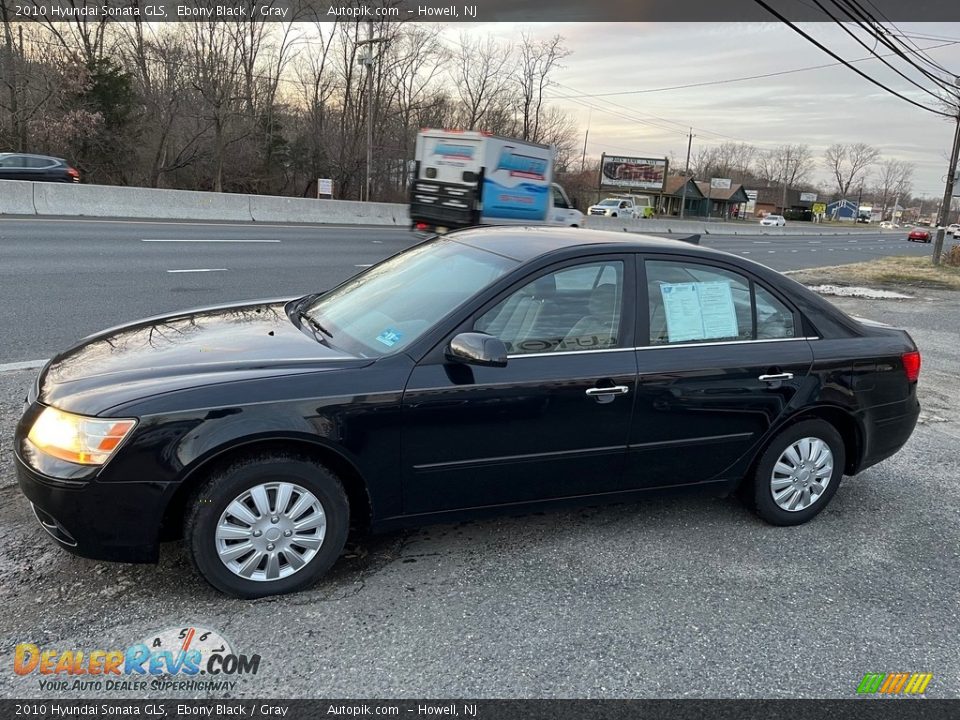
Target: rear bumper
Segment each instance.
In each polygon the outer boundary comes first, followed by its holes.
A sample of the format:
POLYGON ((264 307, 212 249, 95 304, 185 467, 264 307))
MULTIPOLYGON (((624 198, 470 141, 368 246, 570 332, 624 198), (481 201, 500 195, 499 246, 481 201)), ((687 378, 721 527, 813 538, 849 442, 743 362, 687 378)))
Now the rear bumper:
POLYGON ((22 492, 30 501, 37 520, 52 540, 69 552, 89 559, 143 563, 156 562, 159 554, 159 533, 162 514, 156 509, 163 507, 163 487, 156 484, 135 482, 61 481, 41 475, 28 466, 16 452, 15 465, 18 482, 22 492))
POLYGON ((913 392, 911 397, 904 401, 871 408, 865 412, 862 421, 864 429, 864 451, 855 472, 860 472, 895 454, 903 447, 913 433, 920 414, 920 405, 913 392))

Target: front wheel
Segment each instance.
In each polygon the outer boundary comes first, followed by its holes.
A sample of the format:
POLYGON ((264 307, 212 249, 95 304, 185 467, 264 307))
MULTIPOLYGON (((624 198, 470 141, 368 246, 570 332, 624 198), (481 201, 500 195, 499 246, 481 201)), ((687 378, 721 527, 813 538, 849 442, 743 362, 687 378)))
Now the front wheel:
POLYGON ((782 526, 798 525, 807 522, 824 509, 836 492, 841 480, 845 463, 844 442, 834 426, 824 420, 811 419, 799 422, 778 434, 761 456, 745 490, 745 499, 759 517, 772 524, 782 526))
POLYGON ((253 598, 299 591, 312 585, 335 563, 345 545, 349 524, 349 504, 341 482, 330 470, 314 461, 294 455, 270 454, 237 461, 211 476, 194 498, 186 518, 185 535, 193 562, 202 576, 216 589, 236 597, 253 598))

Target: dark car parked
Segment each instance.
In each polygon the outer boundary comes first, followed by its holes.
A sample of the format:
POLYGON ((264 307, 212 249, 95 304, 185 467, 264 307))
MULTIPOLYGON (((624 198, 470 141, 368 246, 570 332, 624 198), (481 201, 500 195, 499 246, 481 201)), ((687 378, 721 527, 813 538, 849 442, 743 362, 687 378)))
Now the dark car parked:
POLYGON ((898 451, 916 426, 920 354, 907 332, 851 318, 803 286, 764 266, 718 251, 651 237, 569 229, 503 227, 465 230, 418 244, 326 292, 295 299, 222 306, 140 321, 91 336, 46 364, 32 390, 14 438, 19 482, 44 528, 63 547, 90 558, 156 562, 160 540, 184 536, 196 566, 212 585, 235 596, 252 597, 304 589, 338 559, 350 525, 381 530, 513 510, 633 499, 649 493, 683 490, 741 494, 762 518, 778 526, 804 523, 825 508, 845 475, 855 474, 898 451))
POLYGON ((31 154, 15 153, 0 153, 0 180, 17 180, 80 183, 80 172, 62 158, 31 154))

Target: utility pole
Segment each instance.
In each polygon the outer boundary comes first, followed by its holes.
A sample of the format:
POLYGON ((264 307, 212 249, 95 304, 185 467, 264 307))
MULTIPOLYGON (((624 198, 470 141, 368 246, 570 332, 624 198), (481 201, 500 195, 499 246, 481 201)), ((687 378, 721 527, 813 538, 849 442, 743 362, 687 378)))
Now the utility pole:
POLYGON ((372 171, 373 125, 373 80, 374 58, 374 44, 384 42, 385 38, 373 38, 373 20, 367 20, 368 39, 357 43, 357 47, 367 47, 365 55, 361 57, 361 63, 367 68, 367 118, 366 159, 365 188, 363 200, 370 201, 372 181, 371 175, 372 171))
POLYGON ((688 145, 686 157, 686 168, 684 174, 684 181, 682 190, 680 214, 680 218, 685 217, 685 205, 687 193, 687 187, 689 182, 690 162, 693 135, 691 126, 688 136, 688 145))
POLYGON ((855 224, 859 222, 860 216, 860 208, 862 204, 863 186, 862 183, 859 189, 858 200, 855 217, 854 220, 855 224))
POLYGON ((592 115, 592 108, 588 116, 588 123, 586 128, 581 161, 581 173, 585 172, 585 158, 589 133, 590 123, 592 115))
MULTIPOLYGON (((960 152, 960 108, 955 108, 956 113, 956 125, 949 167, 945 185, 945 190, 937 221, 937 230, 933 250, 933 265, 940 265, 945 229, 948 224, 954 189, 954 180, 957 172, 958 156, 960 152)), ((955 84, 960 85, 960 78, 956 78, 955 84)))

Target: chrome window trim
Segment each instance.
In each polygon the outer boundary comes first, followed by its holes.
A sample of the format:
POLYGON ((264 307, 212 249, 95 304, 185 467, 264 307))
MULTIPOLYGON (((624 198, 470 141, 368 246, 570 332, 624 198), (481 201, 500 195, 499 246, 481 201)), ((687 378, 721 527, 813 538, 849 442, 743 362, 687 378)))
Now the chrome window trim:
POLYGON ((704 347, 726 345, 733 345, 754 344, 783 342, 804 341, 819 340, 819 337, 792 337, 788 338, 772 338, 743 340, 721 341, 706 342, 665 344, 644 346, 635 348, 635 350, 651 350, 669 348, 692 347, 704 347))
POLYGON ((810 341, 818 340, 822 338, 815 336, 806 337, 774 338, 760 339, 688 343, 666 344, 633 347, 629 348, 615 348, 595 350, 584 350, 520 354, 508 354, 508 359, 516 359, 538 357, 553 357, 567 355, 578 355, 604 353, 642 351, 695 347, 774 343, 781 342, 810 341))

